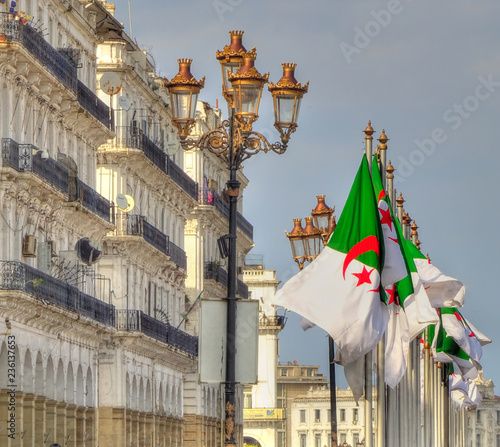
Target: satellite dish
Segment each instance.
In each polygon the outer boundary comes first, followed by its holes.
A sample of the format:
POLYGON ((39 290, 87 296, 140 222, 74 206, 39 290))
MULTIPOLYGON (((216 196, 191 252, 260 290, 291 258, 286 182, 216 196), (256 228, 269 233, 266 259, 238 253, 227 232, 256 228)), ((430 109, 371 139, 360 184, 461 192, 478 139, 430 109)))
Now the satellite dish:
POLYGON ((118 102, 121 108, 127 111, 131 108, 132 103, 131 100, 124 96, 120 96, 118 99, 118 102))
POLYGON ((122 82, 121 78, 117 73, 113 72, 105 72, 101 77, 99 82, 100 84, 100 89, 106 94, 111 96, 117 94, 121 90, 122 82))
POLYGON ((116 198, 116 202, 119 209, 123 212, 127 212, 131 211, 134 207, 135 203, 133 198, 129 195, 122 194, 118 194, 116 198))
POLYGON ((79 260, 89 266, 95 263, 100 259, 102 254, 102 250, 99 243, 86 237, 85 237, 76 242, 75 249, 79 260))
POLYGON ((171 141, 166 144, 166 149, 167 155, 171 156, 173 155, 179 150, 180 146, 179 142, 177 141, 171 141))

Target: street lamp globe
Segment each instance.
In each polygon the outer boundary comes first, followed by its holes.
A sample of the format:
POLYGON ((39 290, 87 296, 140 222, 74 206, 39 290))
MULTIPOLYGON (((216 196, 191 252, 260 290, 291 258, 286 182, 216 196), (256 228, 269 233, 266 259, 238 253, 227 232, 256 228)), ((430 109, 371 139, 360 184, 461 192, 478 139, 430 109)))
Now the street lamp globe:
POLYGON ((294 227, 291 232, 288 233, 285 231, 286 236, 288 237, 291 245, 292 253, 294 261, 297 262, 299 269, 302 270, 306 259, 306 253, 304 243, 304 230, 301 224, 303 219, 299 218, 293 219, 294 227))
POLYGON ((254 65, 256 54, 255 50, 243 54, 243 64, 235 74, 228 74, 228 78, 232 85, 234 100, 234 117, 241 124, 242 131, 251 132, 253 123, 258 119, 258 110, 263 87, 268 81, 268 73, 261 75, 254 65))
POLYGON ((320 253, 323 246, 322 239, 322 235, 320 230, 314 226, 313 217, 310 216, 305 218, 306 225, 304 229, 304 244, 306 251, 306 256, 311 263, 320 253))
POLYGON ((307 93, 309 82, 303 85, 296 80, 294 74, 296 64, 292 63, 283 63, 283 77, 275 84, 269 82, 268 90, 272 93, 275 116, 275 127, 280 133, 282 141, 289 142, 290 134, 294 132, 297 127, 297 123, 302 99, 304 94, 307 93))
POLYGON ((325 194, 316 196, 318 202, 316 206, 312 211, 311 214, 314 220, 315 226, 321 231, 323 238, 323 242, 325 246, 332 232, 331 224, 333 212, 335 211, 335 207, 331 208, 328 207, 325 202, 325 194))
POLYGON ((200 80, 196 80, 189 70, 193 59, 178 59, 179 67, 179 71, 177 75, 169 81, 165 78, 165 84, 170 95, 173 116, 172 119, 178 129, 181 140, 185 139, 189 134, 191 129, 194 125, 196 108, 199 92, 204 86, 205 76, 200 80))

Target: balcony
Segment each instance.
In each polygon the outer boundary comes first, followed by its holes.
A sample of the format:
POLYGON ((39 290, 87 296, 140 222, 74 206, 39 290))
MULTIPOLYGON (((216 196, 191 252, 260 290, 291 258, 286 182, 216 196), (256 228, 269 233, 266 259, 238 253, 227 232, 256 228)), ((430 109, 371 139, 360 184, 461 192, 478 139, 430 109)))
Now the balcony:
POLYGON ((103 124, 106 128, 111 128, 111 121, 109 108, 103 101, 99 99, 95 93, 78 80, 77 85, 77 97, 79 104, 95 118, 103 124))
POLYGON ((42 159, 41 152, 35 146, 28 144, 19 144, 12 139, 4 138, 2 141, 2 167, 10 167, 19 172, 33 172, 59 190, 67 194, 68 190, 68 172, 67 168, 52 158, 42 159))
POLYGON ((275 326, 283 328, 285 326, 286 318, 285 316, 278 316, 280 315, 272 316, 265 316, 265 315, 260 318, 259 322, 259 326, 275 326))
POLYGON ((185 251, 169 240, 169 237, 152 225, 146 221, 146 217, 139 215, 129 215, 125 214, 120 216, 118 224, 118 234, 123 234, 137 236, 142 236, 147 243, 167 256, 169 256, 171 261, 181 268, 187 271, 187 257, 185 251))
POLYGON ((167 344, 195 357, 198 355, 198 338, 190 335, 166 323, 161 322, 139 310, 116 310, 115 329, 134 332, 135 331, 141 332, 146 335, 159 341, 167 344))
POLYGON ((22 24, 22 22, 14 18, 13 14, 5 13, 0 13, 0 46, 13 42, 19 42, 34 57, 62 83, 69 89, 73 91, 77 91, 77 69, 73 66, 54 48, 29 24, 22 24))
MULTIPOLYGON (((227 288, 228 278, 227 272, 220 266, 215 263, 206 263, 204 270, 204 278, 208 280, 213 280, 217 282, 227 288)), ((241 298, 248 299, 248 286, 244 283, 241 280, 237 279, 237 293, 241 298)))
POLYGON ((47 182, 60 191, 67 195, 69 202, 79 202, 88 210, 108 222, 114 222, 113 209, 110 202, 96 191, 76 177, 70 177, 68 169, 65 165, 51 158, 42 158, 42 152, 36 146, 29 144, 19 144, 12 139, 4 138, 2 141, 2 167, 9 167, 19 172, 31 172, 47 182))
POLYGON ((112 206, 110 201, 105 198, 92 188, 77 178, 76 181, 76 196, 75 201, 79 201, 85 208, 108 222, 112 221, 114 223, 115 220, 112 206))
POLYGON ((163 233, 147 222, 144 216, 138 215, 124 215, 122 218, 122 223, 121 227, 123 232, 128 235, 133 235, 142 236, 146 242, 164 254, 168 256, 168 250, 169 240, 168 236, 163 233))
POLYGON ((106 303, 96 298, 82 292, 75 287, 18 261, 0 261, 0 290, 16 290, 24 292, 40 300, 47 305, 55 305, 108 326, 114 326, 114 306, 106 303))
MULTIPOLYGON (((202 190, 199 198, 199 202, 204 205, 210 205, 214 206, 225 219, 229 221, 229 204, 225 201, 216 193, 214 189, 208 188, 202 190)), ((253 239, 253 226, 240 214, 242 213, 237 212, 237 227, 245 234, 251 239, 253 239)))
POLYGON ((117 135, 116 140, 116 147, 123 148, 133 148, 141 150, 147 158, 163 172, 168 175, 171 179, 189 195, 194 199, 198 201, 198 184, 194 181, 178 166, 167 156, 165 152, 161 149, 137 126, 117 126, 115 130, 117 135))

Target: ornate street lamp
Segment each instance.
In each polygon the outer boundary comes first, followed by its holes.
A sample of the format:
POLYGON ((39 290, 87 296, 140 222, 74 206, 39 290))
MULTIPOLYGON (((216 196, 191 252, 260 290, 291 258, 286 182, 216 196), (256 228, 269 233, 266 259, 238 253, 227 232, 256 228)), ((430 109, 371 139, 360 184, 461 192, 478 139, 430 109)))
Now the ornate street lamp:
POLYGON ((197 139, 190 138, 189 134, 195 122, 195 114, 197 96, 204 84, 204 78, 198 82, 190 72, 191 59, 179 59, 179 72, 172 80, 165 79, 165 86, 169 91, 172 104, 173 122, 178 129, 181 144, 184 150, 197 149, 208 150, 227 163, 229 171, 229 179, 227 183, 227 191, 229 198, 229 239, 227 298, 227 329, 224 440, 225 446, 236 445, 234 433, 236 408, 235 379, 236 298, 237 282, 236 265, 237 261, 236 250, 237 205, 240 183, 236 178, 236 174, 242 162, 260 151, 266 153, 271 150, 281 155, 286 151, 290 136, 297 128, 297 119, 301 101, 308 88, 308 83, 303 86, 294 79, 295 64, 283 64, 284 75, 276 85, 271 84, 269 89, 273 97, 275 106, 275 127, 279 130, 281 142, 270 143, 263 135, 253 130, 253 124, 258 120, 258 111, 263 88, 268 81, 268 74, 261 75, 255 67, 256 53, 255 48, 247 52, 242 43, 243 31, 230 31, 231 44, 215 54, 221 65, 222 75, 222 93, 227 102, 230 113, 229 119, 222 122, 218 127, 207 132, 197 139))
POLYGON ((319 255, 323 246, 322 241, 322 234, 320 230, 314 226, 313 217, 305 217, 306 226, 304 229, 304 235, 303 237, 306 254, 308 261, 311 262, 319 255))

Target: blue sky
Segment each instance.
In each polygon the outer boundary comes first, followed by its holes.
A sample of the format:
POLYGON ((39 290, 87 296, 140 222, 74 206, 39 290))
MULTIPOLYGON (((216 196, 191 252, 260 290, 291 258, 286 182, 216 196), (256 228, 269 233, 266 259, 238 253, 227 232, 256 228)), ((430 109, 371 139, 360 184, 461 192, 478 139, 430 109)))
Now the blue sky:
MULTIPOLYGON (((244 194, 244 215, 254 225, 255 253, 263 254, 266 268, 276 270, 278 279, 284 281, 297 272, 284 230, 291 231, 293 218, 308 216, 316 203, 315 195, 326 194, 327 205, 336 207, 339 216, 363 152, 363 130, 370 119, 378 137, 383 128, 389 138, 388 157, 396 169, 396 187, 406 200, 405 208, 418 225, 422 249, 443 272, 464 281, 467 291, 463 314, 494 342, 484 348, 483 363, 486 378, 500 384, 500 357, 497 345, 500 335, 497 277, 498 271, 500 201, 498 197, 500 152, 496 127, 500 109, 500 35, 497 19, 500 15, 500 2, 491 0, 478 2, 414 0, 313 0, 308 2, 296 0, 188 0, 183 2, 131 0, 133 38, 155 57, 157 72, 170 78, 177 72, 177 57, 193 58, 192 72, 197 78, 208 77, 199 98, 214 105, 217 98, 222 108, 220 69, 214 52, 229 43, 228 30, 239 29, 246 31, 242 41, 248 49, 255 46, 259 55, 255 64, 261 73, 269 72, 273 83, 281 77, 281 62, 297 62, 296 77, 301 82, 310 81, 309 93, 304 97, 298 129, 284 155, 260 154, 245 163, 245 173, 251 182, 244 194)), ((291 316, 281 336, 280 360, 321 365, 321 372, 327 375, 327 344, 324 332, 317 328, 304 333, 298 328, 298 318, 291 316)), ((261 104, 260 117, 255 129, 274 139, 278 138, 273 128, 272 103, 269 93, 261 104)), ((128 0, 118 0, 116 16, 129 32, 128 0)))

